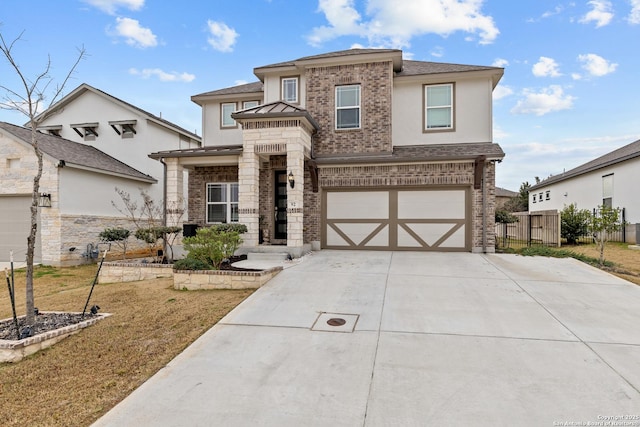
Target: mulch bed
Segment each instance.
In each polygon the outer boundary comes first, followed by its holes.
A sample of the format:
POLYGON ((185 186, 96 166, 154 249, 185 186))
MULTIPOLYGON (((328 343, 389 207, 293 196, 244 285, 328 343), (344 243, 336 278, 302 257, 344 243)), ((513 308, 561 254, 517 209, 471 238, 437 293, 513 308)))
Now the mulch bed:
MULTIPOLYGON (((74 313, 40 313, 35 316, 35 322, 31 327, 31 334, 27 336, 33 336, 79 323, 92 317, 92 313, 86 313, 84 317, 80 314, 74 313)), ((14 320, 11 318, 0 321, 0 340, 17 340, 14 320)), ((19 330, 24 334, 26 325, 26 317, 21 315, 18 319, 19 330)))

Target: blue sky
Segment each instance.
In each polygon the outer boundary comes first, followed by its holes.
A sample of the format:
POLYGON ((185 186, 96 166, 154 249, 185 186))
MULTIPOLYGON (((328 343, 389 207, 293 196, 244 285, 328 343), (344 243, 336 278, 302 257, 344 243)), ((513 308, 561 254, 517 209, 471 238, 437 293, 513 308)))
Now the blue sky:
MULTIPOLYGON (((238 1, 198 0, 175 1, 167 0, 1 0, 0 5, 0 31, 8 42, 24 32, 13 53, 27 76, 35 76, 51 57, 52 75, 59 83, 77 56, 77 49, 83 45, 88 54, 66 89, 68 93, 83 81, 201 135, 201 109, 189 100, 191 95, 257 80, 252 72, 254 67, 352 47, 400 48, 407 59, 505 67, 505 75, 494 93, 494 141, 502 146, 507 156, 498 167, 496 184, 516 191, 522 183, 562 172, 640 138, 640 54, 640 0, 513 1, 499 0, 247 0, 238 1)), ((16 88, 16 82, 5 60, 0 64, 0 84, 16 88)), ((0 120, 23 125, 24 116, 0 109, 0 120)))

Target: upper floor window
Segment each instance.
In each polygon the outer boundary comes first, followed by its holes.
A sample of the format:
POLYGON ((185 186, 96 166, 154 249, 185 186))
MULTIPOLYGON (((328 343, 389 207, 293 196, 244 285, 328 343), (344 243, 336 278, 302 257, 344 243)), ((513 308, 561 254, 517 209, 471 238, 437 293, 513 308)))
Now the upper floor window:
POLYGON ((207 196, 206 223, 223 223, 238 222, 239 218, 238 211, 238 200, 239 198, 238 183, 207 183, 207 196))
POLYGON ((424 126, 426 131, 439 130, 452 130, 454 127, 454 86, 452 82, 447 84, 425 85, 424 97, 425 109, 424 126))
POLYGON ((259 105, 259 101, 244 101, 242 105, 242 110, 247 109, 255 107, 259 105))
POLYGON ((545 192, 545 196, 546 200, 550 200, 550 190, 548 190, 545 192))
POLYGON ((602 189, 603 187, 602 194, 603 200, 602 204, 607 207, 611 208, 613 205, 612 201, 613 197, 613 182, 614 174, 610 174, 602 177, 602 189))
POLYGON ((230 116, 236 109, 236 103, 221 103, 221 127, 224 128, 232 127, 236 127, 236 121, 230 116))
POLYGON ((360 118, 361 100, 360 85, 336 86, 336 129, 356 129, 360 128, 360 118))
POLYGON ((293 103, 298 103, 298 77, 287 77, 281 79, 281 89, 282 101, 293 103))

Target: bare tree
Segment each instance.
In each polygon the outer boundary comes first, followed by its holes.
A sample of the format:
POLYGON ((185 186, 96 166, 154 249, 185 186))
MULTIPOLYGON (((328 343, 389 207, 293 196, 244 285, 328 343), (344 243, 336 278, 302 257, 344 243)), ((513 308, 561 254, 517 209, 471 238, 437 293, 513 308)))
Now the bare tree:
POLYGON ((13 89, 0 83, 0 89, 3 93, 0 102, 0 108, 18 111, 25 115, 28 119, 31 130, 31 141, 38 163, 38 168, 33 180, 32 202, 30 209, 31 214, 30 231, 27 241, 26 269, 26 325, 31 326, 35 322, 33 288, 33 269, 37 227, 37 218, 40 182, 43 169, 43 155, 38 144, 37 135, 38 123, 44 118, 38 115, 38 110, 46 104, 50 106, 62 95, 64 88, 82 59, 87 56, 84 47, 78 48, 78 56, 74 64, 64 78, 61 84, 50 87, 54 77, 50 76, 51 66, 51 59, 49 55, 42 71, 37 74, 31 79, 26 76, 13 54, 16 43, 22 40, 22 33, 12 41, 8 42, 0 32, 0 49, 10 68, 17 76, 19 83, 17 88, 13 89), (51 98, 47 99, 47 93, 51 93, 51 98))

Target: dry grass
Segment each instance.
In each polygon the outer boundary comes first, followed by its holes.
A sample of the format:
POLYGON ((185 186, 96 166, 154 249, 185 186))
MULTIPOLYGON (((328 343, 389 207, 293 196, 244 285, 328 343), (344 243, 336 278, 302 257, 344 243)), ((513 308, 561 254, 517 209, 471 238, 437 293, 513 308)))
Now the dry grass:
MULTIPOLYGON (((0 364, 0 426, 88 426, 139 386, 249 295, 253 291, 175 291, 170 278, 130 283, 97 285, 91 299, 91 304, 98 304, 103 311, 114 315, 16 364, 0 364)), ((37 268, 34 288, 36 305, 41 311, 82 311, 96 271, 96 265, 58 269, 49 267, 37 268)), ((11 311, 5 280, 3 276, 0 292, 0 318, 10 317, 11 311)), ((19 314, 24 313, 24 271, 16 275, 16 295, 19 314)))
MULTIPOLYGON (((615 267, 606 270, 626 280, 640 285, 640 250, 629 248, 627 243, 621 243, 609 242, 605 247, 604 258, 608 261, 615 263, 615 267)), ((595 258, 599 258, 599 253, 594 243, 588 245, 563 246, 563 249, 566 249, 595 258)))

